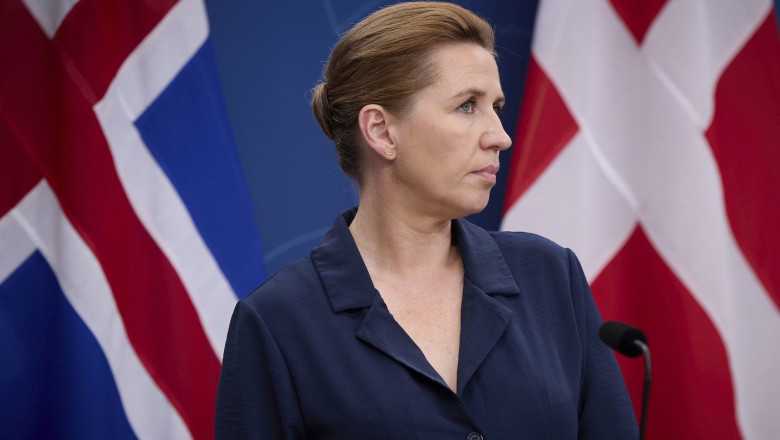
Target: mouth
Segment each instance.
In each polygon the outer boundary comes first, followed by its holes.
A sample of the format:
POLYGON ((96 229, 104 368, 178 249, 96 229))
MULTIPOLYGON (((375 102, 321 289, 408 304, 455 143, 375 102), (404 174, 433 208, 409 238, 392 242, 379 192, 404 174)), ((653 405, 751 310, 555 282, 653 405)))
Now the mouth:
POLYGON ((493 184, 497 183, 496 182, 496 175, 499 169, 499 166, 491 165, 471 173, 493 184))

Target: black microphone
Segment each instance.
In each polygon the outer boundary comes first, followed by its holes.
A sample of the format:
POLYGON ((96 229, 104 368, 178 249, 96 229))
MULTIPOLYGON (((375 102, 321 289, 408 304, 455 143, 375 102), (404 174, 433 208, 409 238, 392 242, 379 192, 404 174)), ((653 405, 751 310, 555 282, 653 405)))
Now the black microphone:
POLYGON ((614 321, 603 322, 599 330, 599 336, 602 341, 614 350, 628 357, 636 357, 643 353, 645 364, 645 376, 642 405, 639 439, 642 440, 644 438, 651 381, 651 359, 646 337, 643 332, 636 328, 625 323, 614 321))
POLYGON ((628 357, 637 357, 643 353, 642 348, 633 341, 638 341, 647 344, 647 339, 643 332, 636 328, 627 324, 616 321, 603 322, 599 330, 599 336, 602 341, 614 350, 628 357))

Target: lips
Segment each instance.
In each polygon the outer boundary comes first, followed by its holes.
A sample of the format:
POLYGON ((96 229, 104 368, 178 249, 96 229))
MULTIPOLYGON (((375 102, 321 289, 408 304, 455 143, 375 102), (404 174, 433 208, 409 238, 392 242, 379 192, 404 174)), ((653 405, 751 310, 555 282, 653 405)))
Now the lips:
POLYGON ((500 167, 491 165, 476 171, 472 172, 472 173, 493 184, 497 183, 496 182, 496 175, 500 167))
POLYGON ((497 173, 499 169, 499 166, 495 166, 491 165, 477 171, 475 172, 480 173, 498 174, 497 173))

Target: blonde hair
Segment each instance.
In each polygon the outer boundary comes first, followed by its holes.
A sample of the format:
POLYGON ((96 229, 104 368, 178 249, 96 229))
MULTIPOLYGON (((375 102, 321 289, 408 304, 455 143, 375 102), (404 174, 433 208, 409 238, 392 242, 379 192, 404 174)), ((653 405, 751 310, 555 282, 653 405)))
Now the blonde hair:
POLYGON ((364 19, 343 35, 334 48, 323 71, 323 81, 313 89, 311 106, 315 116, 326 136, 334 141, 341 169, 348 176, 360 182, 360 145, 357 118, 362 108, 369 104, 378 104, 394 115, 402 114, 409 104, 411 95, 434 82, 436 73, 429 56, 434 49, 442 45, 464 42, 477 44, 495 55, 493 30, 487 22, 473 13, 457 5, 443 2, 412 2, 396 4, 379 10, 364 19))

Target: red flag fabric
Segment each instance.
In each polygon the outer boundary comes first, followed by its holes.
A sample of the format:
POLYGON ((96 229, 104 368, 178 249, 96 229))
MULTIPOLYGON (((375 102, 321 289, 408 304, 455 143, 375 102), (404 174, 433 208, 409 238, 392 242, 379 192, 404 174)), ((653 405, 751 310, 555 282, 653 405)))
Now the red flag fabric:
MULTIPOLYGON (((780 350, 776 341, 780 336, 780 237, 772 231, 780 224, 780 38, 770 0, 691 2, 657 0, 642 2, 620 0, 583 2, 542 0, 539 8, 526 89, 513 152, 501 229, 533 231, 573 249, 579 256, 604 319, 625 321, 645 330, 653 355, 653 387, 646 437, 670 439, 780 439, 780 350)), ((618 358, 637 412, 641 406, 642 361, 618 358)))

